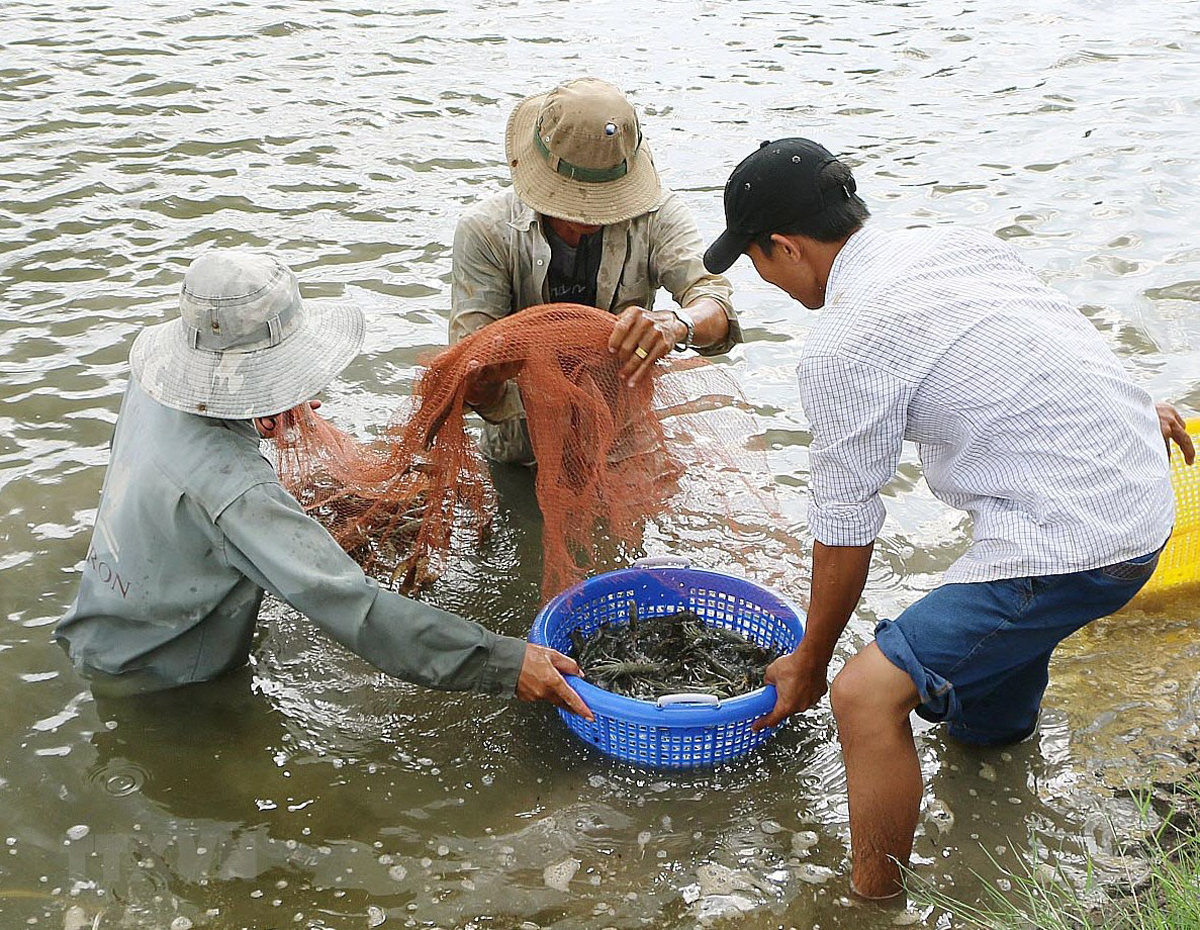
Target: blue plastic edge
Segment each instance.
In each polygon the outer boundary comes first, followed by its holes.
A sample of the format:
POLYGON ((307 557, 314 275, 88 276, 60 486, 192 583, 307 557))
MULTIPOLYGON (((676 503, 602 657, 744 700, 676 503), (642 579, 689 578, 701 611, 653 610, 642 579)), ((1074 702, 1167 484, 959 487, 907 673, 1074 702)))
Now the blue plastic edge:
MULTIPOLYGON (((718 706, 685 704, 662 708, 650 702, 616 695, 575 676, 566 676, 567 681, 594 712, 633 723, 654 727, 680 727, 713 726, 740 722, 763 715, 774 707, 776 695, 774 686, 767 685, 747 694, 724 700, 718 706)), ((645 583, 650 577, 669 588, 675 588, 681 579, 693 582, 697 575, 754 588, 756 594, 775 601, 780 614, 791 614, 798 644, 804 637, 804 614, 788 601, 769 589, 748 579, 704 569, 690 568, 659 568, 637 567, 616 570, 589 578, 558 594, 541 609, 535 618, 529 637, 534 644, 549 646, 547 624, 571 599, 580 595, 589 596, 624 587, 629 583, 645 583)))

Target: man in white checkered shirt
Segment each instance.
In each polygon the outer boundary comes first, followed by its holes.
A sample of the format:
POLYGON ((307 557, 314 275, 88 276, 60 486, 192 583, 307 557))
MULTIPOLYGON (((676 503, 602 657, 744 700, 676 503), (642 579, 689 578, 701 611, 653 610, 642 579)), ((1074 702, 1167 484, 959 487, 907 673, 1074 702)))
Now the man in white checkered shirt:
POLYGON ((895 473, 905 439, 916 443, 927 483, 937 497, 973 516, 973 544, 946 572, 945 583, 895 618, 878 623, 875 641, 846 662, 830 688, 847 773, 852 850, 852 890, 866 898, 899 895, 919 813, 922 785, 909 714, 947 723, 950 735, 966 743, 993 747, 1022 740, 1035 731, 1053 648, 1082 625, 1120 609, 1150 577, 1172 525, 1175 507, 1163 439, 1175 438, 1191 462, 1193 451, 1180 415, 1136 386, 1090 323, 1030 270, 1009 246, 987 235, 953 226, 886 232, 865 225, 868 214, 849 169, 818 144, 802 138, 765 143, 734 170, 725 189, 726 230, 704 255, 707 269, 720 274, 745 252, 762 278, 821 314, 803 349, 799 372, 801 398, 812 427, 810 528, 814 536, 813 579, 806 635, 796 651, 772 663, 765 676, 779 691, 775 710, 754 724, 761 729, 809 708, 825 693, 833 648, 859 601, 885 511, 879 492, 895 473))

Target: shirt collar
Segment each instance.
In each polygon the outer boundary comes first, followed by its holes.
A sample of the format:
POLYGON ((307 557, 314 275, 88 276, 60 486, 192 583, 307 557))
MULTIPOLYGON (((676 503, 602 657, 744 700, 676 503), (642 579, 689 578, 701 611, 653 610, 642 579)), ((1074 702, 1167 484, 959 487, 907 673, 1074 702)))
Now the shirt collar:
POLYGON ((514 208, 511 212, 509 222, 510 226, 519 230, 526 231, 532 228, 538 220, 537 213, 513 194, 514 208))
POLYGON ((836 304, 854 274, 854 270, 865 262, 875 246, 886 234, 881 230, 865 225, 850 236, 836 256, 832 264, 826 285, 826 307, 836 304))
POLYGON ((515 207, 510 216, 509 225, 518 231, 527 232, 536 227, 541 233, 545 239, 549 241, 548 229, 544 226, 541 216, 532 208, 525 204, 519 198, 515 198, 515 207))

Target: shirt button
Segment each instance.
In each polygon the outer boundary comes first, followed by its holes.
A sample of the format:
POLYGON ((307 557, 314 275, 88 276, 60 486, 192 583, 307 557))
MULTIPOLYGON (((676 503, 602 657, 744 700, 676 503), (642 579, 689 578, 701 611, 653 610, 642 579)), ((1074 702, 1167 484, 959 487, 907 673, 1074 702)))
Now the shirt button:
POLYGON ((544 263, 544 261, 540 259, 536 261, 538 266, 542 266, 544 263))

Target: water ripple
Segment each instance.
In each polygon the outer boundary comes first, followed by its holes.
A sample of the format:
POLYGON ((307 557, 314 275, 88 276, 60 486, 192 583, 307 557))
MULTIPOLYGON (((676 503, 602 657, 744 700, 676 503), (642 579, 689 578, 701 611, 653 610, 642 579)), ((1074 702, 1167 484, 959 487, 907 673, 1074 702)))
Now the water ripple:
MULTIPOLYGON (((135 333, 171 312, 186 262, 210 245, 273 248, 300 271, 305 297, 357 299, 370 320, 366 351, 327 394, 337 421, 362 432, 384 421, 409 391, 421 350, 444 343, 451 235, 464 206, 506 183, 502 128, 514 102, 571 74, 589 73, 621 83, 636 101, 663 177, 690 204, 707 239, 721 228, 719 192, 727 171, 760 139, 810 133, 848 157, 881 226, 966 222, 1003 236, 1079 306, 1154 396, 1199 405, 1195 175, 1200 168, 1198 27, 1186 4, 1151 0, 1139 16, 1083 0, 1060 5, 831 2, 817 10, 673 0, 649 10, 600 5, 453 5, 341 9, 292 1, 178 8, 156 3, 68 5, 16 0, 5 5, 5 56, 0 72, 0 473, 5 623, 0 629, 1 800, 22 842, 5 867, 21 887, 66 870, 51 836, 82 820, 109 837, 217 837, 209 886, 168 854, 112 855, 107 889, 133 912, 182 914, 173 892, 249 926, 300 913, 363 926, 369 905, 417 922, 450 924, 495 913, 559 927, 693 924, 681 896, 707 862, 761 879, 791 868, 791 834, 817 832, 811 866, 844 869, 846 793, 827 703, 792 724, 760 757, 715 773, 665 779, 598 760, 538 710, 464 696, 432 696, 386 679, 274 606, 265 612, 253 684, 216 683, 202 709, 171 705, 128 729, 104 731, 89 704, 62 717, 80 685, 45 629, 73 597, 135 333), (256 867, 232 847, 262 827, 284 850, 261 843, 256 867), (569 896, 545 885, 546 870, 578 858, 569 896), (21 736, 45 721, 54 738, 24 746, 21 736), (61 669, 56 677, 21 682, 30 669, 61 669)), ((1071 860, 1071 838, 1117 783, 1179 760, 1194 729, 1200 662, 1178 621, 1148 615, 1102 625, 1073 640, 1057 662, 1040 749, 1000 767, 993 799, 970 794, 979 765, 929 731, 919 735, 932 798, 998 832, 1040 831, 1071 860)), ((731 528, 701 513, 656 537, 766 579, 799 602, 807 590, 803 532, 810 435, 796 396, 794 361, 816 316, 757 280, 744 263, 731 270, 748 342, 727 361, 759 415, 790 548, 757 518, 731 528)), ((969 528, 929 495, 911 458, 884 494, 889 513, 864 604, 834 665, 869 639, 874 617, 894 615, 934 585, 965 544, 969 528)), ((517 635, 529 627, 541 553, 526 519, 505 519, 492 560, 450 571, 435 594, 440 603, 517 635)), ((745 925, 868 925, 873 918, 832 905, 845 885, 812 886, 793 873, 745 925)), ((995 872, 961 832, 941 851, 923 831, 918 854, 969 894, 969 871, 995 872)))

